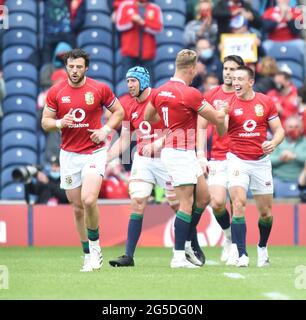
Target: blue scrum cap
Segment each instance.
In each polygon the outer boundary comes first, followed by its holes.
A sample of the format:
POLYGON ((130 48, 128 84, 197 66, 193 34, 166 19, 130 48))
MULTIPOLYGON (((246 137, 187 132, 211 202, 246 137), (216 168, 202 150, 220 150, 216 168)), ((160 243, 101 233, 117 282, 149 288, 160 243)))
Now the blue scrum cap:
POLYGON ((147 69, 143 67, 139 66, 136 66, 129 69, 126 74, 126 79, 131 78, 135 78, 139 81, 140 87, 140 94, 147 88, 150 86, 150 75, 147 69))

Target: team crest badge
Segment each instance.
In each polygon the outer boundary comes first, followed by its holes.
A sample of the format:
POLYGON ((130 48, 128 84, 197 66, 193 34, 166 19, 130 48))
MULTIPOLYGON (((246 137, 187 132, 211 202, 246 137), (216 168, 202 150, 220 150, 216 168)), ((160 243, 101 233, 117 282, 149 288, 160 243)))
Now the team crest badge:
POLYGON ((262 105, 261 104, 257 104, 257 106, 256 104, 254 108, 255 110, 256 116, 260 117, 264 115, 264 109, 262 105))
POLYGON ((72 176, 66 176, 65 178, 65 182, 69 185, 73 184, 72 183, 72 176))
POLYGON ((87 105, 91 105, 94 104, 94 96, 92 92, 86 92, 85 95, 85 100, 87 105))

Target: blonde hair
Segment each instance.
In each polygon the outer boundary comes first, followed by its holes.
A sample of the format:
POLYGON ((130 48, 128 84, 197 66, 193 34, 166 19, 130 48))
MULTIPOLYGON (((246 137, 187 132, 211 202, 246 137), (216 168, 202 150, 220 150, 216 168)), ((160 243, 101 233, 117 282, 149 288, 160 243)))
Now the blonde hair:
POLYGON ((267 56, 266 56, 260 61, 261 69, 260 73, 265 76, 274 76, 278 71, 278 69, 276 61, 273 57, 267 56))
POLYGON ((183 49, 177 54, 175 63, 178 70, 187 69, 187 68, 195 66, 197 62, 197 53, 193 50, 187 49, 183 49))

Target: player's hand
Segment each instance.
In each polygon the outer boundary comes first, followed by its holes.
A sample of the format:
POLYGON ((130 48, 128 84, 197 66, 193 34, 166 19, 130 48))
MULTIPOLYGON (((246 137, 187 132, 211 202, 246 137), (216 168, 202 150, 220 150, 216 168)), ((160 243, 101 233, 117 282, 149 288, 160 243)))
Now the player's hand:
POLYGON ((273 141, 264 141, 262 144, 262 149, 265 154, 270 154, 275 150, 275 146, 273 142, 273 141))
POLYGON ((60 119, 61 125, 61 127, 67 127, 73 124, 74 120, 74 116, 72 115, 73 109, 72 107, 67 114, 66 113, 62 119, 60 119))
POLYGON ((162 148, 163 140, 164 139, 158 139, 153 142, 146 145, 142 148, 142 154, 147 157, 149 157, 160 154, 162 148))
POLYGON ((99 144, 106 139, 109 134, 111 130, 108 126, 105 126, 99 129, 87 129, 89 133, 90 132, 91 133, 90 138, 94 143, 99 144))
POLYGON ((198 163, 199 163, 202 169, 204 176, 205 177, 207 178, 209 173, 209 165, 207 159, 204 157, 198 157, 197 160, 198 158, 198 163))
POLYGON ((219 100, 216 105, 216 109, 219 110, 223 110, 225 114, 228 114, 229 110, 229 105, 227 101, 225 101, 219 100))

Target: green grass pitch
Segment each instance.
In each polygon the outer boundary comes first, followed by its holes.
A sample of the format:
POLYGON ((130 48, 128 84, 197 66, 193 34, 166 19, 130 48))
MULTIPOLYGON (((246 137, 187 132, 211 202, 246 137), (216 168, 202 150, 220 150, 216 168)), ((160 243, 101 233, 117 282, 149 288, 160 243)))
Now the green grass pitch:
MULTIPOLYGON (((101 270, 90 273, 80 273, 79 268, 81 264, 81 250, 77 248, 36 248, 0 248, 0 265, 5 265, 9 271, 9 289, 0 289, 0 300, 7 299, 113 299, 119 300, 130 299, 195 299, 199 300, 206 299, 306 299, 306 289, 300 289, 296 285, 299 274, 295 273, 296 266, 306 265, 305 247, 270 247, 269 252, 271 267, 259 269, 256 265, 256 247, 249 247, 250 267, 246 268, 227 267, 219 262, 220 248, 205 248, 208 264, 198 269, 171 269, 169 265, 172 254, 171 248, 137 248, 134 268, 113 268, 109 266, 108 260, 123 254, 123 248, 117 247, 103 249, 104 263, 101 270)), ((304 274, 304 288, 306 285, 306 275, 304 274)))

